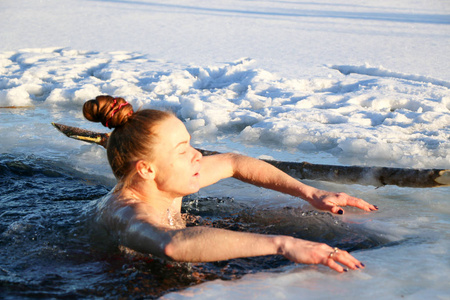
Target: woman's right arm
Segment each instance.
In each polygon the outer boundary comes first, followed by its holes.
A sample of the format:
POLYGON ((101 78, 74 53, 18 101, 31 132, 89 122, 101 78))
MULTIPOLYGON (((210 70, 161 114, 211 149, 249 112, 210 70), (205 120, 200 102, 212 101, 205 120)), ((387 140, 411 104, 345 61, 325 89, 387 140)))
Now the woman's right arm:
POLYGON ((323 264, 339 272, 345 272, 345 267, 356 269, 365 267, 360 262, 344 250, 339 250, 332 259, 328 256, 335 250, 326 244, 308 241, 287 236, 275 236, 233 231, 222 229, 199 226, 173 230, 173 229, 158 228, 144 221, 132 220, 128 225, 125 231, 121 231, 120 238, 123 245, 140 252, 147 253, 175 261, 192 262, 206 262, 226 260, 235 258, 274 255, 282 255, 295 263, 310 264, 323 264))

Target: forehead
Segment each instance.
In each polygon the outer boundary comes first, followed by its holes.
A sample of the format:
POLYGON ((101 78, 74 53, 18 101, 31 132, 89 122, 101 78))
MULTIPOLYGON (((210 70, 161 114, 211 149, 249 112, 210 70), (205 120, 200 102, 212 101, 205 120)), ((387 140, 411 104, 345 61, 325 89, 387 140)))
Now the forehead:
POLYGON ((187 130, 184 124, 178 118, 174 117, 170 117, 159 124, 157 129, 159 134, 160 140, 162 145, 173 148, 177 146, 181 142, 189 141, 190 135, 187 130))

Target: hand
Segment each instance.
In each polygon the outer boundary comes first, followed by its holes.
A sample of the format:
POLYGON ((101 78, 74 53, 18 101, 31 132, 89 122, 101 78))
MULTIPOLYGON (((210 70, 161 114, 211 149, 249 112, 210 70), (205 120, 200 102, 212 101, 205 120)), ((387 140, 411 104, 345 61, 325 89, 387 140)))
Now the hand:
POLYGON ((331 247, 325 244, 308 241, 285 236, 286 240, 282 247, 281 254, 285 256, 288 259, 297 263, 310 264, 321 264, 341 273, 348 270, 341 265, 343 265, 353 270, 364 268, 364 264, 360 262, 346 251, 331 247))
POLYGON ((355 197, 350 196, 345 193, 339 193, 329 192, 321 190, 316 190, 311 199, 308 199, 309 203, 318 209, 322 210, 329 211, 335 214, 343 214, 344 210, 340 207, 351 206, 356 207, 365 211, 374 211, 379 210, 377 206, 370 204, 363 200, 355 197))

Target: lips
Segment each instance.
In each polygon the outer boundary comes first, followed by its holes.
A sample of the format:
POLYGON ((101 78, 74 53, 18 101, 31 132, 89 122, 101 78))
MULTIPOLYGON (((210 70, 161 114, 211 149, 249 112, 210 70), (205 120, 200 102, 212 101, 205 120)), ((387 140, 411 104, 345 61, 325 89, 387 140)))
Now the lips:
POLYGON ((200 176, 199 175, 200 170, 200 166, 199 165, 195 168, 197 169, 197 173, 196 171, 193 176, 196 177, 200 176))

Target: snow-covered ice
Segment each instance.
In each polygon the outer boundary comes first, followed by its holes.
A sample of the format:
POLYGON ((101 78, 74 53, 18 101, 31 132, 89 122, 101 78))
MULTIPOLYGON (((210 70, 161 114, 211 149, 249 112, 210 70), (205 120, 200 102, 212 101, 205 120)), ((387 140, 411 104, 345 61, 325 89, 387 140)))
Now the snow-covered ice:
POLYGON ((262 145, 284 151, 307 152, 325 152, 340 159, 341 163, 351 164, 429 168, 450 168, 450 93, 447 81, 390 71, 379 67, 342 65, 329 66, 330 76, 305 79, 286 78, 256 67, 255 60, 246 58, 213 66, 196 66, 182 67, 178 65, 156 62, 146 55, 130 52, 93 52, 56 48, 45 48, 3 52, 1 57, 2 75, 0 95, 0 106, 72 107, 79 115, 81 106, 86 100, 101 94, 122 95, 136 107, 171 109, 184 121, 196 140, 227 137, 243 145, 262 145))
MULTIPOLYGON (((217 151, 235 151, 258 157, 325 163, 425 168, 450 168, 450 5, 445 1, 406 0, 369 2, 356 0, 319 1, 159 0, 64 0, 3 0, 0 6, 0 107, 21 106, 21 109, 0 109, 0 153, 32 154, 72 164, 82 172, 111 178, 103 149, 70 140, 54 132, 49 122, 58 122, 100 131, 106 130, 82 119, 81 104, 101 93, 125 97, 136 107, 170 109, 186 124, 196 145, 217 151)), ((430 189, 382 188, 337 185, 331 183, 307 182, 322 188, 340 190, 356 195, 380 206, 380 211, 370 216, 353 211, 344 216, 344 221, 359 222, 368 228, 381 231, 395 240, 412 240, 392 247, 362 251, 354 254, 369 266, 366 270, 340 276, 321 269, 289 268, 278 274, 269 273, 253 274, 232 282, 213 281, 165 297, 171 299, 192 298, 289 298, 322 299, 395 298, 399 297, 448 299, 450 291, 445 279, 450 274, 449 249, 449 188, 430 189)), ((264 201, 293 204, 296 199, 257 192, 264 201)), ((260 198, 248 201, 259 204, 260 198)))

